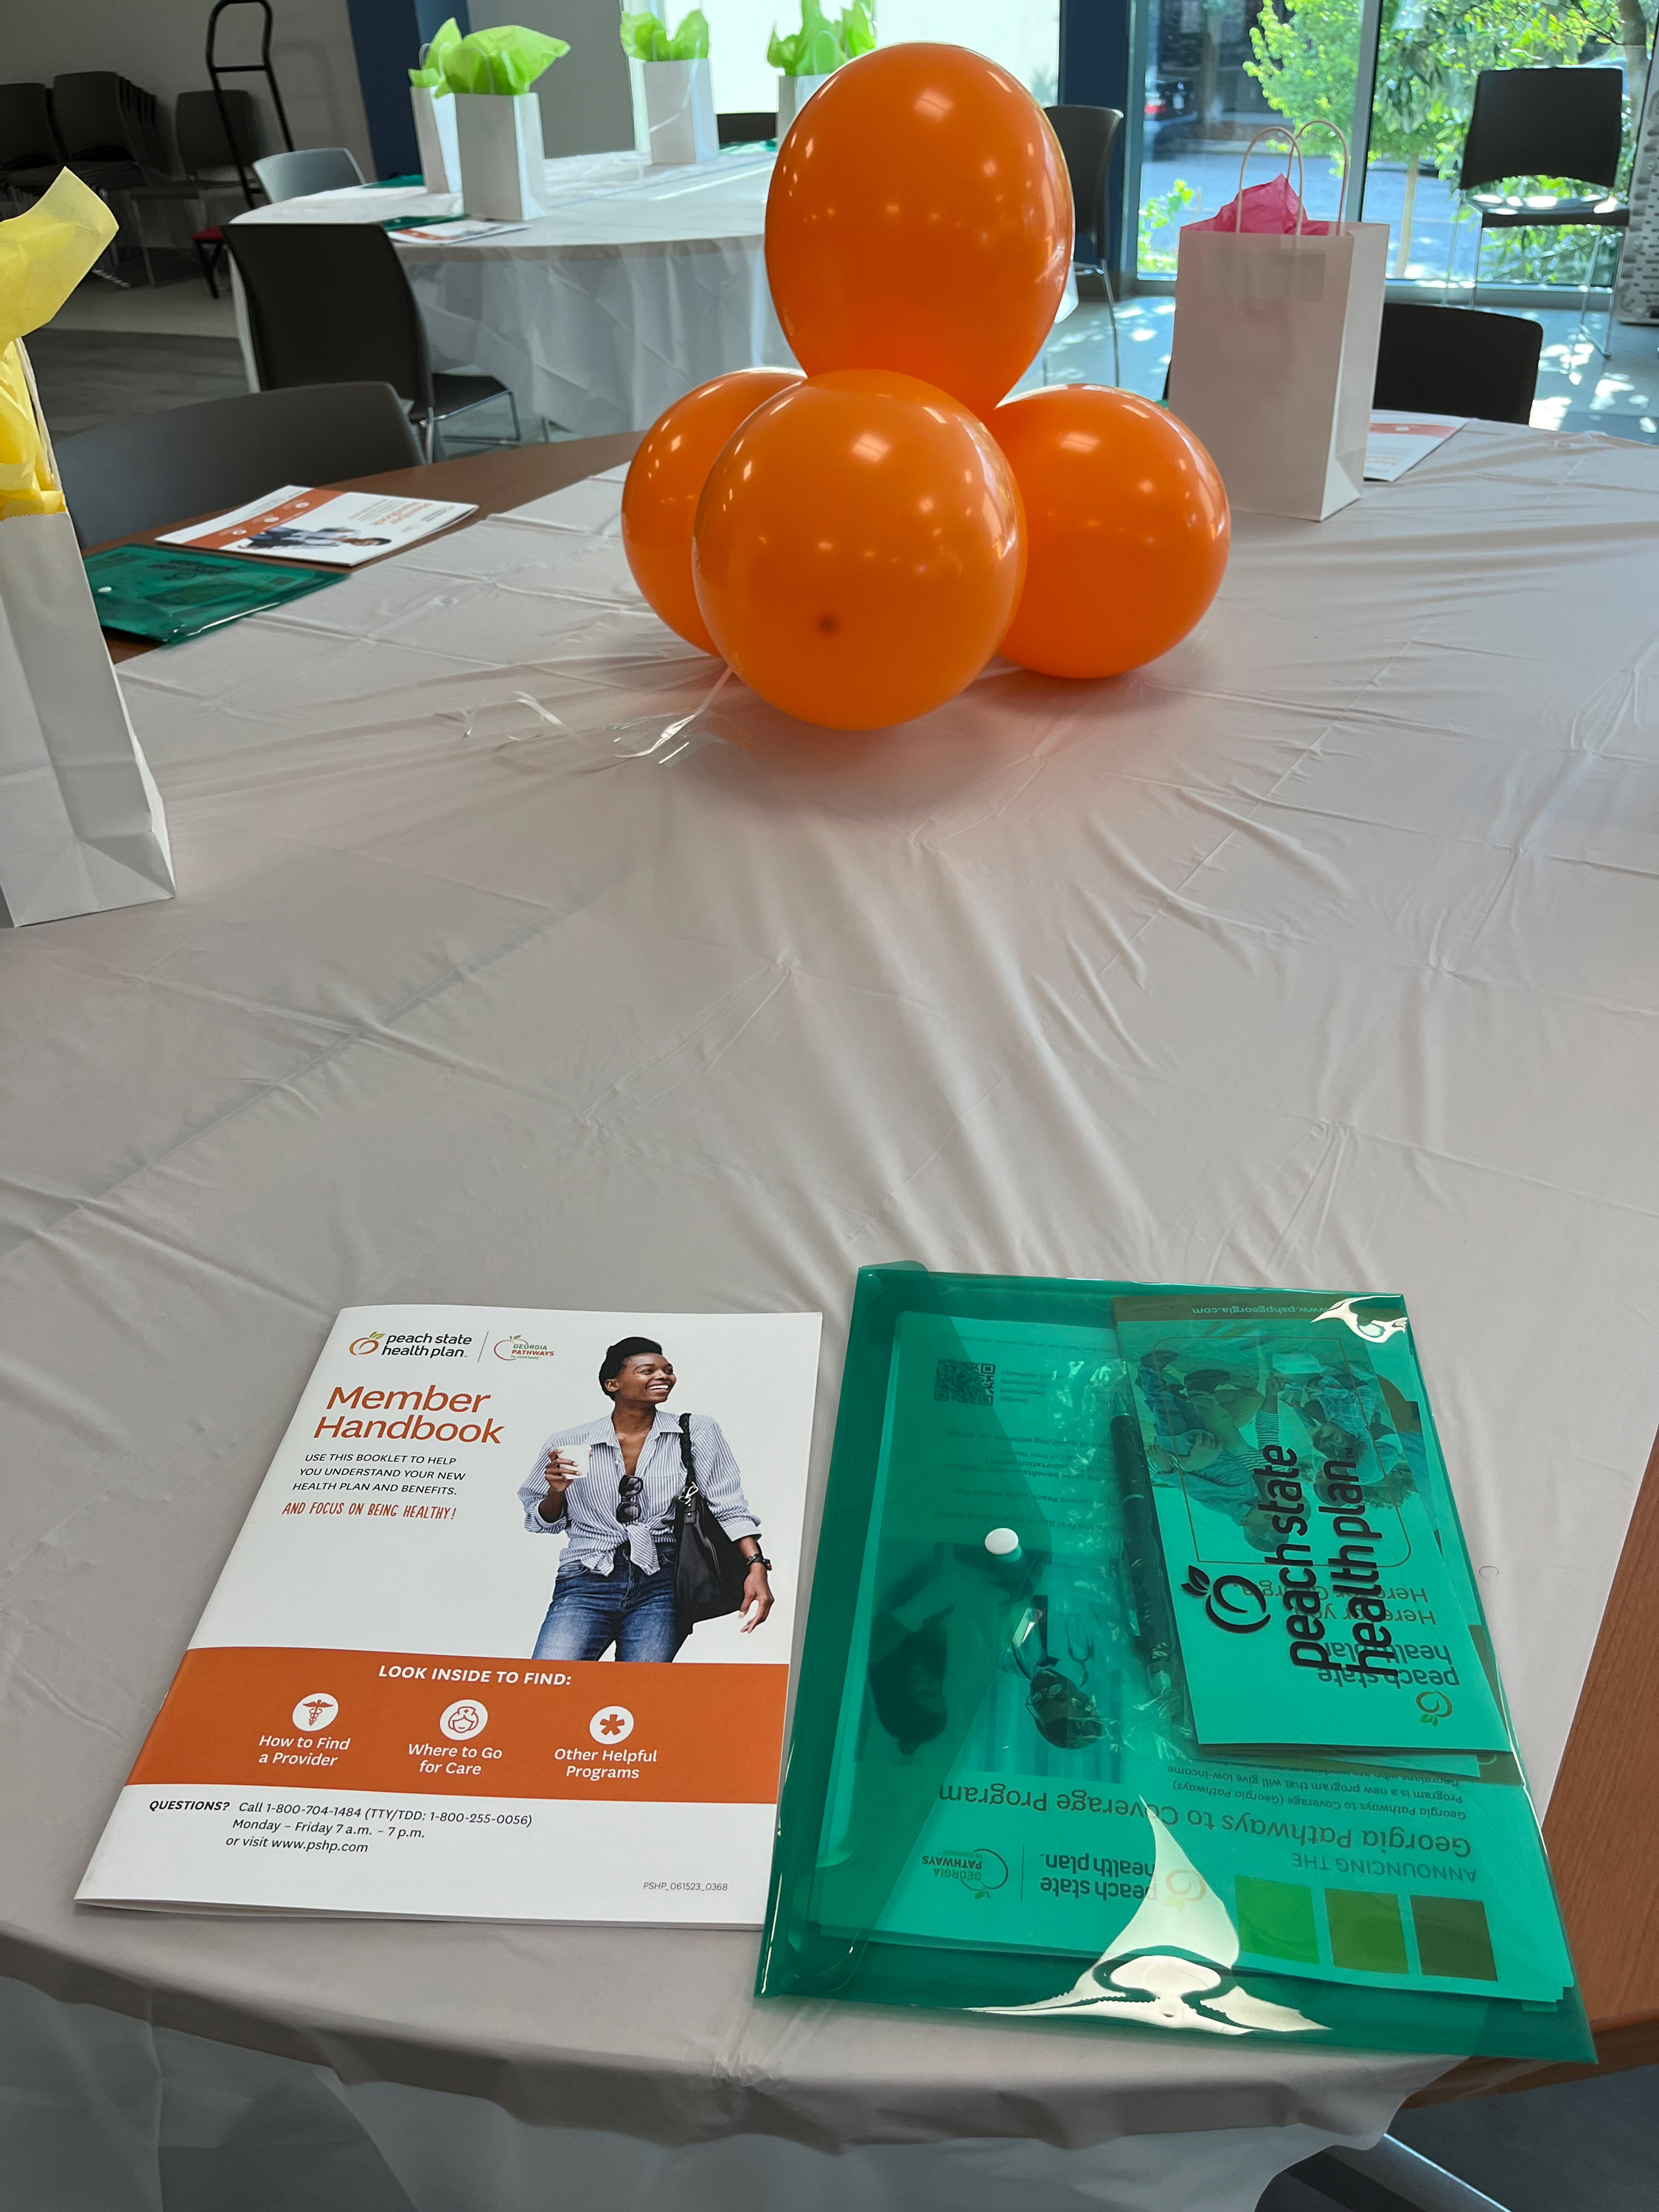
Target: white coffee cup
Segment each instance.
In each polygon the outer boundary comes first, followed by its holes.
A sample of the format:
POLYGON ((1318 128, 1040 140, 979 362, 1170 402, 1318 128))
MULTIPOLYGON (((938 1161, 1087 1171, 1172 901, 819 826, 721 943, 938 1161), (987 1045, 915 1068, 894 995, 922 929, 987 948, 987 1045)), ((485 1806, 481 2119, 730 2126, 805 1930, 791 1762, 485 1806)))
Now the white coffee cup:
POLYGON ((552 1448, 554 1452, 575 1464, 575 1474, 570 1479, 576 1480, 585 1479, 589 1471, 592 1446, 588 1443, 567 1443, 552 1448))

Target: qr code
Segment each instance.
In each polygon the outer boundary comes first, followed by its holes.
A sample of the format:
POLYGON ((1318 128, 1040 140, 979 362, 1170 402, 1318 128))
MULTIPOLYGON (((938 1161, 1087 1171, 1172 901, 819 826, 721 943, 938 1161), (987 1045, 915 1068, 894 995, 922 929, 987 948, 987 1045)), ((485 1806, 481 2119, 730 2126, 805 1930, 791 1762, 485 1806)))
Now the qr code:
POLYGON ((989 1406, 993 1404, 996 1369, 994 1364, 940 1359, 936 1363, 934 1400, 968 1405, 989 1406))

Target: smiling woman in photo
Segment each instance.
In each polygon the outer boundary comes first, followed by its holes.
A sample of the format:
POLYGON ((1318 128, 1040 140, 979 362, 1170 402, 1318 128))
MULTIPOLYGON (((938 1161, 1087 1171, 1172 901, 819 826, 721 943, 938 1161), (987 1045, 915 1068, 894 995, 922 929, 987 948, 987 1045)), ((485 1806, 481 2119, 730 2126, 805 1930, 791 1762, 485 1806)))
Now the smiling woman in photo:
MULTIPOLYGON (((530 1534, 568 1535, 551 1600, 532 1655, 538 1660, 598 1660, 614 1644, 617 1661, 672 1662, 684 1640, 675 1609, 676 1508, 687 1474, 680 1419, 666 1409, 677 1377, 659 1343, 635 1335, 610 1346, 599 1373, 599 1386, 612 1401, 609 1415, 549 1437, 520 1496, 530 1534), (586 1474, 573 1450, 587 1449, 586 1474)), ((743 1590, 743 1630, 746 1633, 763 1623, 774 1603, 757 1521, 742 1491, 740 1474, 718 1421, 694 1413, 684 1418, 691 1467, 708 1509, 750 1563, 743 1590)))

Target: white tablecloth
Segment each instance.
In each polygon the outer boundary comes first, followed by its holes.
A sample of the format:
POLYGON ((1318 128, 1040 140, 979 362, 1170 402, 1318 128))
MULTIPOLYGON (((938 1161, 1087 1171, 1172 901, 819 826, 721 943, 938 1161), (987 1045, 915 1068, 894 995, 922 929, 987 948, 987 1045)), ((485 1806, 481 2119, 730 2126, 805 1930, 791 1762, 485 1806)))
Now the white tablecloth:
MULTIPOLYGON (((763 262, 763 222, 773 155, 744 148, 698 167, 653 168, 626 152, 568 157, 546 164, 548 214, 521 230, 477 243, 400 246, 428 331, 434 366, 441 370, 478 369, 511 388, 522 411, 582 435, 646 428, 672 399, 707 379, 746 365, 793 365, 772 307, 763 262)), ((366 186, 276 203, 237 218, 247 223, 369 222, 459 212, 459 198, 366 186)))
POLYGON ((179 901, 21 933, 3 945, 13 1091, 0 1121, 0 1367, 9 1405, 0 1526, 1 1966, 58 2000, 16 2030, 39 2072, 34 2140, 144 2176, 180 2129, 232 2195, 239 2147, 306 2127, 299 2081, 342 2111, 422 2212, 529 2212, 572 2176, 596 2211, 742 2196, 1007 2202, 1132 2212, 1244 2212, 1267 2172, 1332 2136, 1373 2133, 1435 2063, 1224 2044, 1218 2051, 826 2004, 752 2002, 753 1936, 532 1927, 192 1919, 76 1911, 70 1893, 337 1306, 376 1297, 688 1310, 822 1307, 828 1317, 815 1468, 825 1464, 854 1270, 862 1263, 1405 1291, 1534 1786, 1548 1793, 1659 1410, 1659 1161, 1649 1133, 1659 1073, 1659 718, 1652 638, 1659 455, 1603 441, 1474 424, 1414 472, 1321 526, 1245 517, 1218 605, 1184 647, 1131 679, 1076 687, 994 666, 955 704, 902 732, 832 738, 737 700, 725 742, 642 758, 641 732, 696 702, 712 675, 639 605, 617 545, 614 478, 418 549, 279 613, 130 665, 124 684, 170 810, 179 901))

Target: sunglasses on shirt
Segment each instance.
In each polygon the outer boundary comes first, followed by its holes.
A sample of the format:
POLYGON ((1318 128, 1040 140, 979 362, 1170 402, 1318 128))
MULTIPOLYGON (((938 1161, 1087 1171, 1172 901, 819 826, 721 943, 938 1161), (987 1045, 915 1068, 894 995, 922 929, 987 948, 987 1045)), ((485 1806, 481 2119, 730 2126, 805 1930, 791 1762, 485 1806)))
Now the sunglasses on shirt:
POLYGON ((641 1500, 644 1486, 642 1478, 636 1474, 625 1474, 620 1479, 616 1516, 619 1523, 634 1523, 640 1519, 641 1511, 641 1500))

